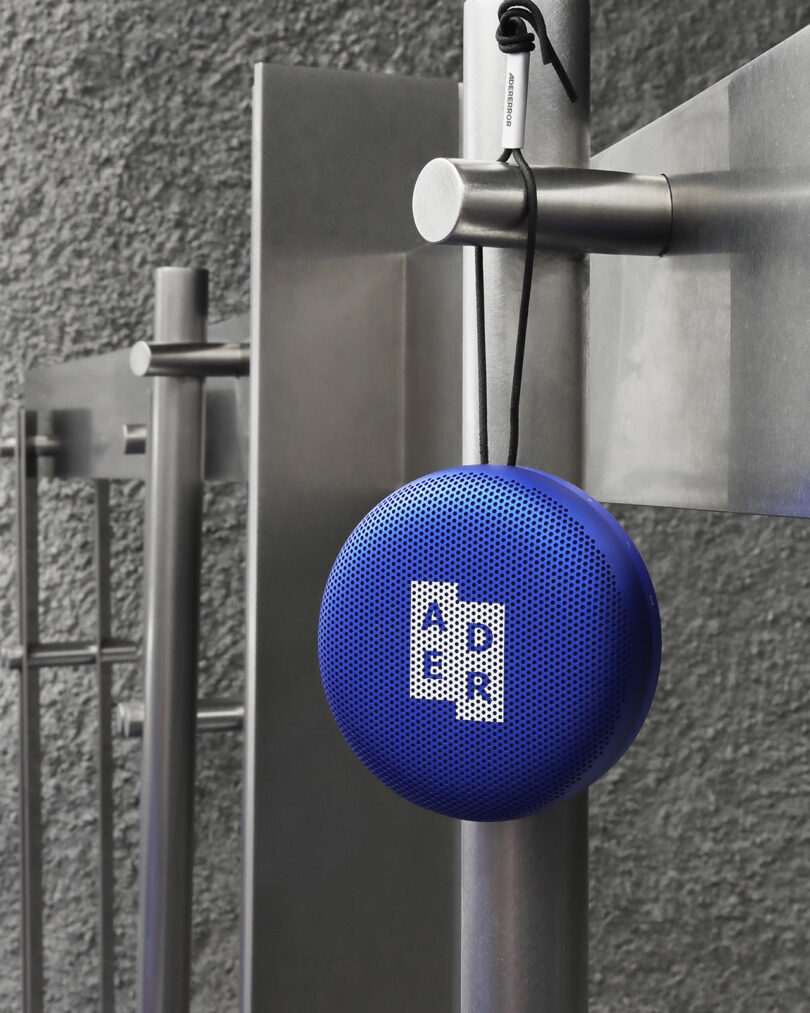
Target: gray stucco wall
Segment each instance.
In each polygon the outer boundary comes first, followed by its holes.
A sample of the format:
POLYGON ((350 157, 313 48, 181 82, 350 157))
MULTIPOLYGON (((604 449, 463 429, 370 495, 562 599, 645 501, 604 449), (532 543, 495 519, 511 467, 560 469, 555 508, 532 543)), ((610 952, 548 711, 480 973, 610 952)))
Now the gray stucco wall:
MULTIPOLYGON (((460 71, 460 12, 458 3, 316 0, 307 5, 125 0, 9 0, 0 7, 0 349, 1 419, 9 428, 25 367, 126 345, 149 333, 153 267, 163 263, 204 264, 212 271, 213 316, 222 318, 247 307, 249 270, 250 96, 252 65, 257 59, 457 77, 460 71)), ((804 672, 810 637, 805 619, 810 591, 810 526, 804 521, 623 508, 616 511, 643 551, 659 590, 666 640, 661 686, 649 722, 625 760, 592 791, 592 1010, 600 1011, 804 1010, 809 1004, 808 929, 810 902, 810 682, 804 672)), ((810 1, 690 0, 675 6, 648 0, 593 0, 595 151, 657 116, 810 22, 810 1)), ((84 670, 43 673, 45 862, 48 1013, 91 1009, 95 989, 92 680, 84 670)), ((216 736, 200 740, 193 980, 195 1011, 236 1009, 238 932, 240 746, 238 737, 216 736)), ((217 487, 207 494, 204 592, 203 693, 241 694, 244 490, 217 487)), ((44 636, 67 638, 92 628, 89 549, 90 493, 86 486, 45 483, 42 507, 42 622, 44 636)), ((19 1009, 16 684, 6 675, 0 691, 0 1010, 19 1009)), ((133 1010, 139 746, 116 741, 119 1008, 133 1010)), ((141 489, 127 485, 114 493, 116 632, 137 637, 140 619, 141 489)), ((14 618, 11 468, 0 470, 0 636, 11 640, 14 618)), ((116 698, 138 695, 136 670, 116 673, 116 698)))

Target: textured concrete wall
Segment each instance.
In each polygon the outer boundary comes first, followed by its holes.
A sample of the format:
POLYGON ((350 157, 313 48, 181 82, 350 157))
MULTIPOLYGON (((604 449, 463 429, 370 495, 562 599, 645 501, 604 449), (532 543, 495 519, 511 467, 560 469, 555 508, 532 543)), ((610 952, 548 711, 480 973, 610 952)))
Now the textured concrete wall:
MULTIPOLYGON (((219 318, 247 307, 251 64, 257 60, 453 76, 460 72, 460 16, 457 1, 314 0, 308 5, 128 0, 7 0, 0 8, 0 385, 3 422, 9 427, 25 367, 123 346, 150 332, 151 268, 162 263, 204 264, 212 270, 212 309, 219 318)), ((810 832, 808 820, 810 680, 805 677, 810 531, 807 522, 622 508, 618 512, 647 559, 659 590, 667 642, 660 689, 648 726, 620 766, 592 791, 592 1010, 601 1011, 807 1010, 807 912, 810 908, 810 832)), ((594 0, 594 149, 647 122, 810 22, 810 1, 686 0, 677 6, 647 0, 594 0)), ((43 673, 45 860, 48 1013, 91 1009, 95 989, 93 879, 94 837, 92 681, 87 671, 43 673)), ((193 979, 195 1011, 235 1009, 238 936, 240 742, 234 737, 207 737, 200 742, 193 979)), ((244 491, 220 487, 207 496, 202 691, 240 694, 244 491)), ((43 633, 55 639, 91 630, 93 604, 89 550, 90 492, 84 485, 45 484, 42 509, 43 633)), ((0 686, 0 1009, 19 1009, 17 926, 16 683, 7 676, 0 686)), ((133 1009, 136 894, 138 744, 116 742, 116 800, 119 1008, 133 1009)), ((115 610, 119 634, 137 636, 140 617, 141 490, 129 485, 115 491, 115 610)), ((13 629, 12 488, 9 467, 0 472, 0 635, 8 641, 13 629)), ((137 696, 137 672, 117 672, 116 697, 137 696)))

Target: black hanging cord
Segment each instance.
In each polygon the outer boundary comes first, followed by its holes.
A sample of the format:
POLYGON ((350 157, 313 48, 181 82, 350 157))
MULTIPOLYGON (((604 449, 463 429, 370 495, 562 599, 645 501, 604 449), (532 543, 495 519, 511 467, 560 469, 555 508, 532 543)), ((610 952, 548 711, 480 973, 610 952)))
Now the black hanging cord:
MULTIPOLYGON (((488 428, 487 361, 485 333, 484 278, 483 255, 483 247, 479 245, 474 247, 475 253, 475 279, 477 330, 478 386, 479 411, 478 416, 480 463, 485 464, 489 463, 488 428)), ((511 155, 511 150, 504 150, 497 160, 505 163, 511 155)))
POLYGON ((485 332, 484 283, 483 247, 475 245, 475 279, 477 330, 478 386, 478 409, 479 454, 481 464, 489 464, 488 429, 487 363, 485 332))
MULTIPOLYGON (((527 205, 527 236, 510 402, 510 434, 507 465, 514 466, 517 461, 519 437, 520 402, 527 330, 535 254, 537 223, 537 191, 533 173, 520 149, 504 149, 498 160, 506 163, 511 155, 522 176, 527 205)), ((536 32, 543 63, 553 66, 570 100, 576 103, 577 94, 549 39, 543 15, 533 0, 505 0, 498 9, 499 26, 495 37, 503 53, 533 52, 535 36, 525 28, 527 21, 536 32)), ((488 427, 487 367, 485 325, 483 247, 475 246, 475 271, 479 408, 479 451, 481 463, 489 464, 488 427)))
POLYGON ((507 464, 513 467, 517 461, 519 434, 520 401, 526 340, 536 244, 537 216, 537 191, 534 176, 520 149, 514 149, 512 154, 523 178, 527 204, 527 241, 518 323, 510 404, 510 437, 507 464))

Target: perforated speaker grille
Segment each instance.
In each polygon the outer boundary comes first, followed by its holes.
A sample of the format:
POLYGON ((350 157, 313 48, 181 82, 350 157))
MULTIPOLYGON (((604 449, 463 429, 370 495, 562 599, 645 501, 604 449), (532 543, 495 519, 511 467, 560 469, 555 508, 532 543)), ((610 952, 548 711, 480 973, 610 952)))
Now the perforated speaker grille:
POLYGON ((340 552, 325 589, 319 626, 319 655, 325 692, 338 725, 360 760, 384 783, 416 804, 456 817, 483 821, 516 818, 561 801, 592 782, 619 758, 635 736, 651 704, 660 660, 660 624, 651 582, 638 551, 612 516, 582 491, 554 477, 525 468, 477 466, 447 470, 416 480, 388 496, 361 521, 340 552))

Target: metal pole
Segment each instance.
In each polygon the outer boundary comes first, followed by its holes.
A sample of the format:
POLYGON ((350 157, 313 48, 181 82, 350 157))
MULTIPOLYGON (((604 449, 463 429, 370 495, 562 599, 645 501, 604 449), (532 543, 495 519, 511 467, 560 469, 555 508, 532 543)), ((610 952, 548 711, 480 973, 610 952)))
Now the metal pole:
POLYGON ((99 913, 98 917, 100 985, 99 992, 99 1013, 113 1013, 115 1006, 114 970, 115 962, 114 899, 113 764, 111 721, 112 676, 113 664, 105 658, 103 647, 111 636, 111 605, 109 481, 102 479, 95 482, 94 555, 96 582, 96 704, 98 729, 97 752, 98 786, 98 881, 99 913))
POLYGON ((32 447, 37 421, 36 413, 21 408, 18 412, 16 440, 17 577, 18 641, 22 652, 19 681, 21 886, 22 898, 21 941, 22 959, 22 1008, 25 1013, 42 1013, 43 1005, 42 872, 40 709, 39 675, 28 660, 29 645, 38 639, 38 543, 37 460, 32 447))
MULTIPOLYGON (((585 794, 522 822, 462 824, 460 872, 460 1003, 462 1013, 587 1013, 587 799, 585 794)), ((585 269, 583 259, 560 255, 539 255, 537 261, 523 385, 520 462, 581 483, 583 459, 583 364, 585 305, 585 269)), ((589 50, 590 16, 588 0, 546 0, 541 4, 551 39, 578 93, 579 102, 571 106, 554 73, 536 57, 532 61, 525 154, 531 165, 587 168, 589 161, 589 50)), ((500 123, 503 99, 504 59, 494 40, 499 0, 467 0, 465 7, 463 157, 491 162, 500 152, 500 123)), ((508 405, 523 258, 519 249, 487 249, 485 255, 489 388, 490 453, 492 462, 505 461, 508 442, 508 405)), ((464 252, 464 460, 477 462, 477 397, 474 268, 471 249, 464 252)))
MULTIPOLYGON (((193 807, 201 533, 203 422, 201 377, 157 377, 153 382, 149 425, 145 532, 144 685, 145 723, 142 758, 138 1013, 185 1013, 189 1008, 190 950, 193 834, 193 807)), ((198 269, 162 268, 156 272, 155 340, 159 342, 200 343, 205 340, 207 307, 207 272, 198 269)))

